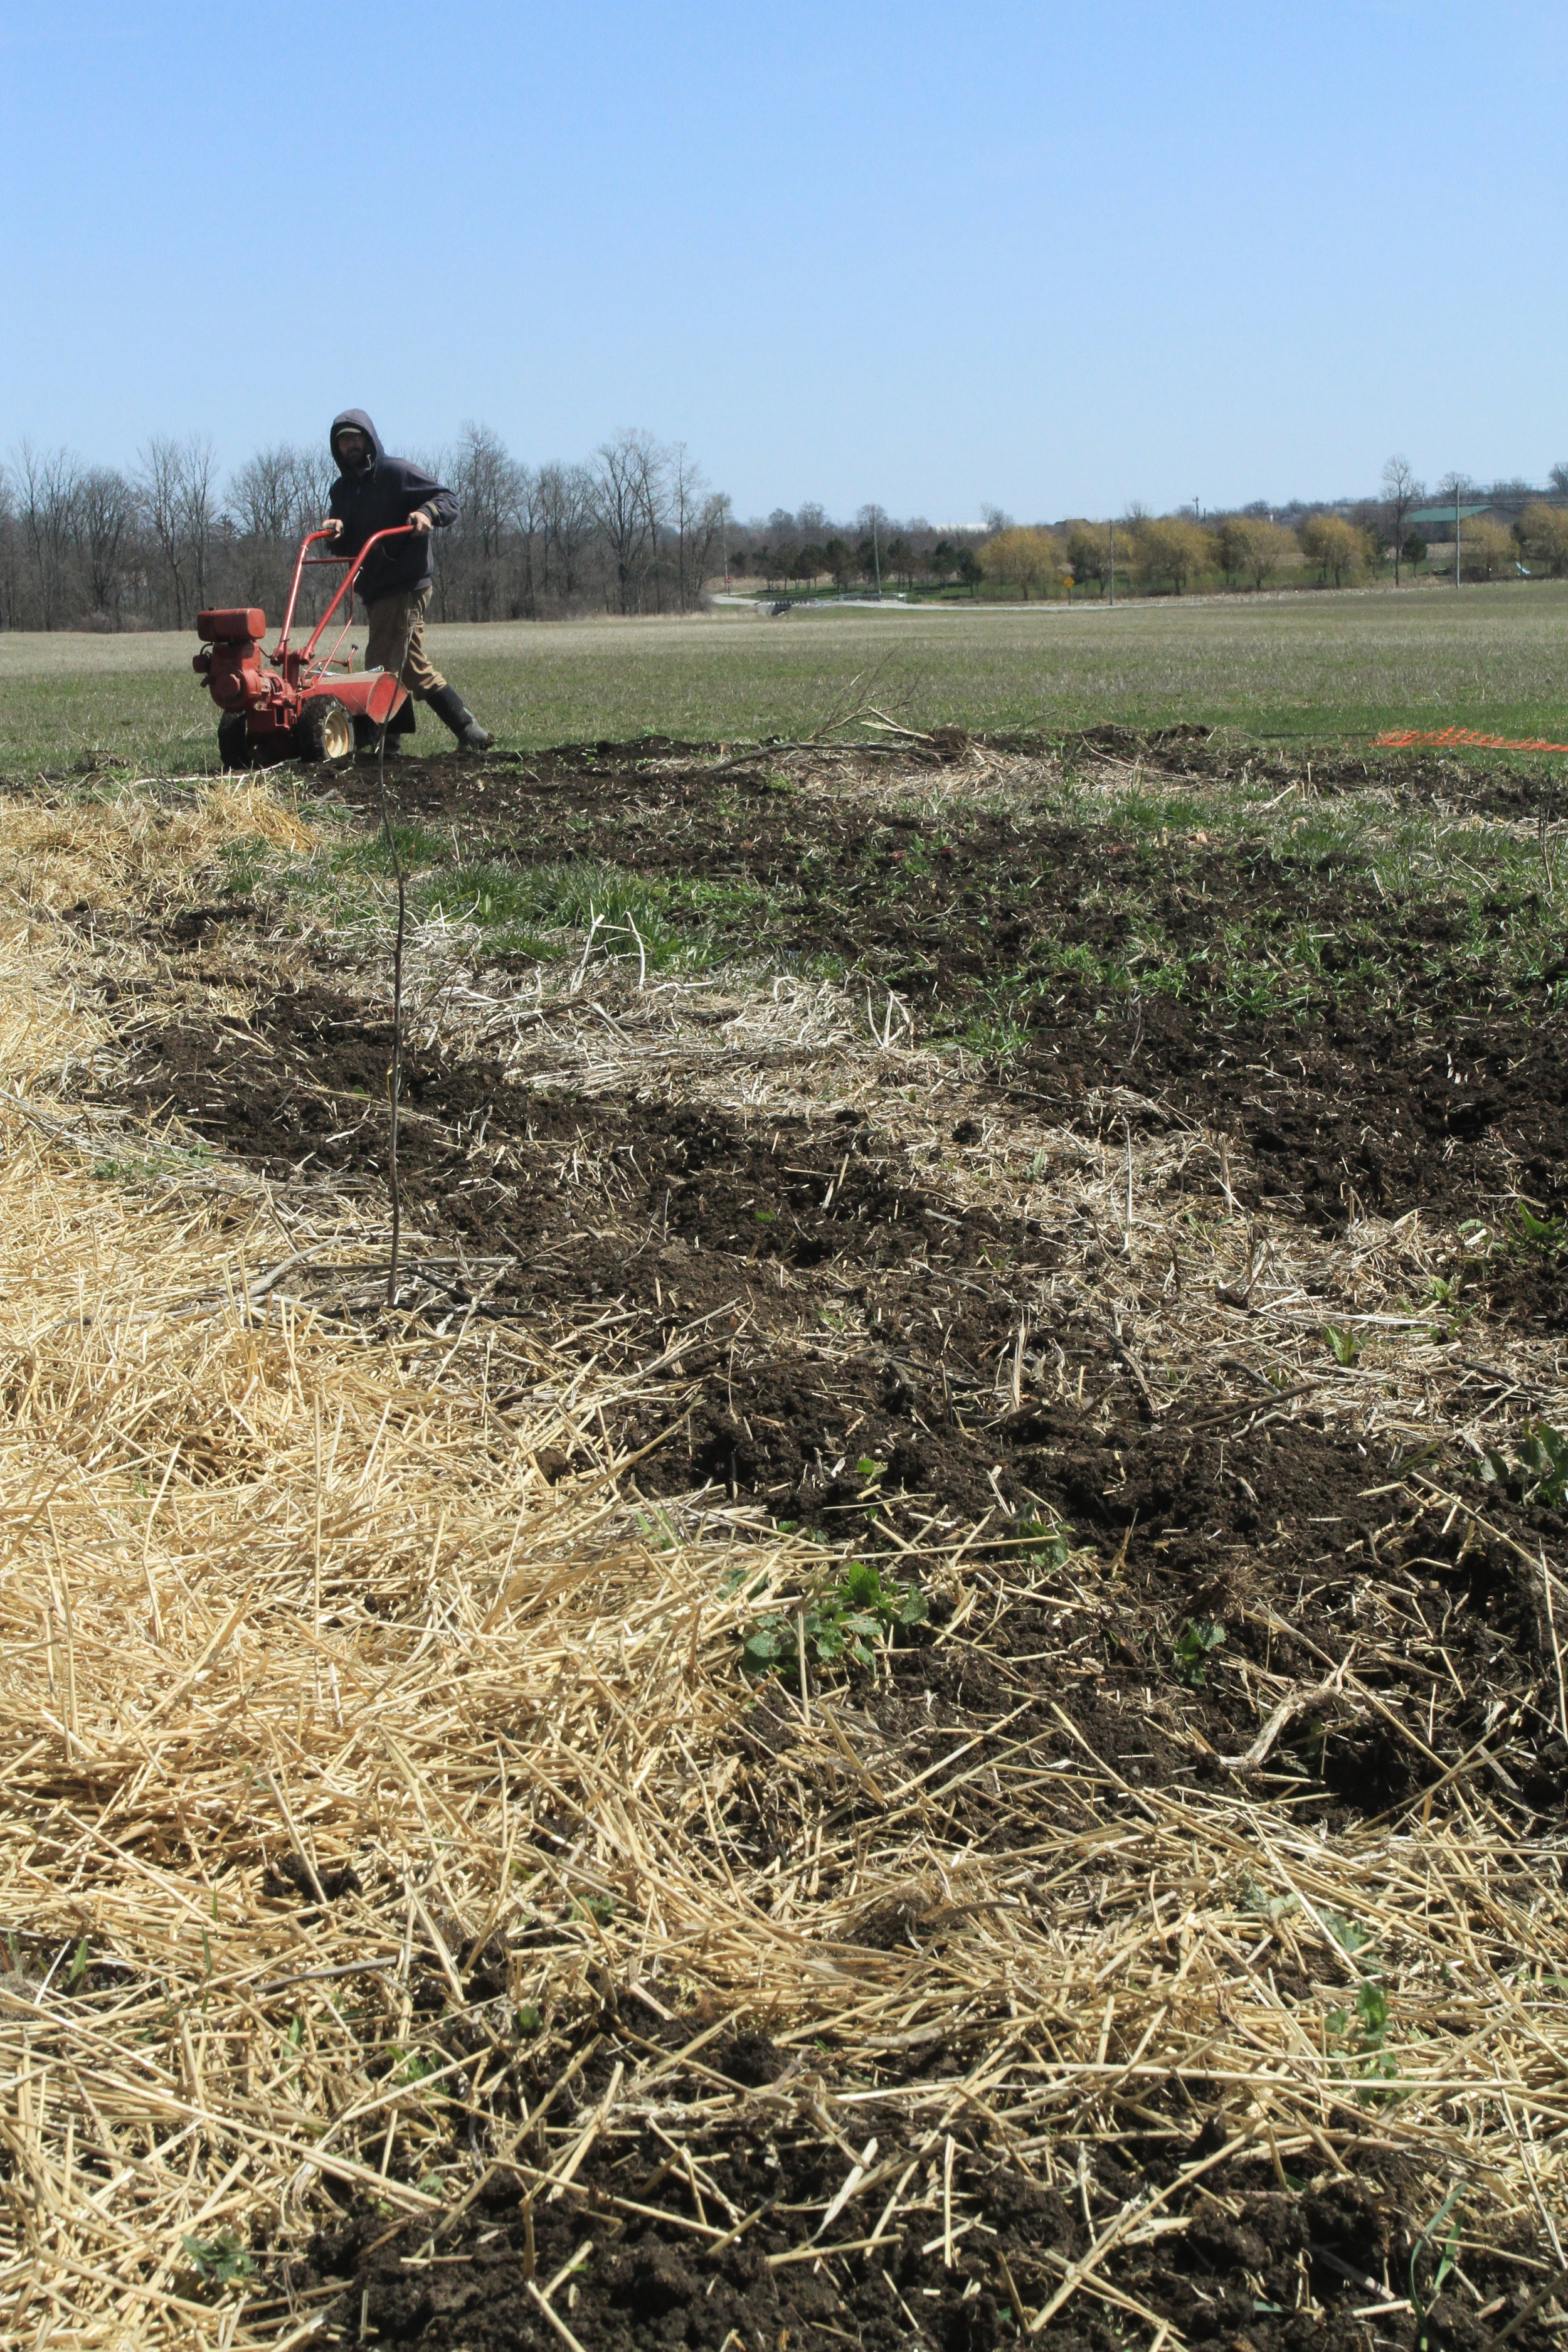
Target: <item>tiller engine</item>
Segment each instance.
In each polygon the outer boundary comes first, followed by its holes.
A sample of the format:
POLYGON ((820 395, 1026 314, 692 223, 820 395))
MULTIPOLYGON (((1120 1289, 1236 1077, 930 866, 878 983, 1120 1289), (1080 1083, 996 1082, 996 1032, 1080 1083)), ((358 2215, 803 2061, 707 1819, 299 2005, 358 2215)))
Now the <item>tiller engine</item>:
POLYGON ((412 527, 405 526, 374 534, 353 559, 310 554, 313 543, 334 535, 322 530, 308 534, 300 544, 279 642, 269 655, 263 650, 267 617, 260 608, 205 611, 198 614, 195 626, 204 646, 192 662, 223 714, 218 728, 219 756, 224 769, 248 768, 294 759, 315 763, 340 764, 359 746, 367 745, 406 699, 405 688, 385 669, 353 671, 353 652, 339 654, 353 620, 353 586, 371 550, 412 527), (291 649, 289 639, 304 568, 327 563, 345 566, 345 576, 306 644, 291 649), (337 636, 325 655, 318 650, 341 605, 337 636))

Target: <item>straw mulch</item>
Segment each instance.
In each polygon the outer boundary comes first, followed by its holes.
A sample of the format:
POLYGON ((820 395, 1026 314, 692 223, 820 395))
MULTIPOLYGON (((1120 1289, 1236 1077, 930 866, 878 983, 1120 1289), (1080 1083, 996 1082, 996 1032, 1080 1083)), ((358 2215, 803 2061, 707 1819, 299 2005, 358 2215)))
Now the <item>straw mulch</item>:
MULTIPOLYGON (((17 922, 0 950, 0 1456, 4 1926, 0 2344, 230 2347, 308 2341, 327 2307, 279 2289, 266 2257, 302 2244, 337 2199, 439 2221, 517 2148, 532 2071, 560 2076, 583 2023, 629 1997, 689 2025, 693 2043, 735 2015, 807 2059, 771 2097, 830 2147, 858 2149, 857 2106, 900 2109, 913 2161, 867 2165, 826 2227, 827 2246, 900 2235, 901 2199, 951 2239, 983 2210, 951 2152, 959 2124, 983 2121, 992 2156, 1051 2182, 1062 2145, 1212 2126, 1174 2190, 1134 2198, 1033 2307, 1038 2329, 1076 2297, 1126 2307, 1101 2273, 1127 2248, 1187 2226, 1191 2186, 1237 2151, 1313 2174, 1386 2150, 1419 2220, 1462 2183, 1466 2244, 1511 2244, 1529 2283, 1552 2278, 1568 2112, 1568 1913, 1557 1848, 1525 1846, 1465 1774, 1405 1815, 1332 1837, 1225 1787, 1143 1794, 1071 1737, 1020 1745, 1000 1709, 931 1764, 908 1736, 879 1730, 874 1693, 775 1685, 759 1707, 737 1670, 737 1633, 762 1601, 798 1593, 822 1555, 738 1522, 647 1512, 606 1454, 594 1370, 534 1353, 526 1401, 485 1334, 331 1323, 290 1297, 292 1250, 262 1188, 131 1163, 66 1098, 105 1036, 57 972, 43 927, 17 922), (1376 1963, 1397 2081, 1334 2025, 1376 1963), (537 1463, 566 1423, 586 1473, 552 1486, 537 1463), (946 2149, 946 2198, 910 2174, 946 2149)), ((663 2054, 620 2066, 590 2114, 556 2108, 533 2134, 536 2194, 659 2106, 663 2054)), ((903 1564, 957 1605, 941 1644, 978 1643, 1015 1596, 986 1550, 958 1543, 903 1564)), ((1075 1607, 1114 1608, 1104 1568, 1082 1557, 1048 1574, 1075 1607)), ((719 2080, 700 2109, 705 2129, 748 2113, 747 2095, 719 2080)), ((342 1227, 331 1245, 370 1261, 374 1230, 342 1227)), ((831 2213, 832 2191, 796 2220, 803 2246, 831 2213)))

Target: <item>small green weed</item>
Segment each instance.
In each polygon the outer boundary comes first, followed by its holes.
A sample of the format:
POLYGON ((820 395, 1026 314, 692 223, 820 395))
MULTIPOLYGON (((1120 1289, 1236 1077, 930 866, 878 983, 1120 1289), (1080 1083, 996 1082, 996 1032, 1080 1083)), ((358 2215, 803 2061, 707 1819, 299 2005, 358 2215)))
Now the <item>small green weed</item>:
POLYGON ((877 1646, 889 1646, 902 1633, 926 1621, 927 1599, 918 1587, 886 1579, 874 1564, 850 1561, 837 1578, 825 1585, 796 1612, 771 1612, 757 1619, 743 1639, 742 1663, 746 1672, 759 1676, 787 1666, 803 1641, 809 1664, 835 1667, 847 1660, 864 1668, 874 1664, 877 1646))
POLYGON ((1331 2011, 1323 2019, 1326 2039, 1341 2045, 1341 2058, 1346 2068, 1370 2083, 1358 2095, 1367 2102, 1400 2095, 1371 2085, 1374 2082, 1390 2083, 1398 2077, 1398 2064, 1393 2053, 1385 2046, 1392 2024, 1392 2012, 1386 1991, 1379 1979, 1363 1967, 1359 1957, 1373 1940, 1372 1933, 1358 1923, 1322 1906, 1317 1913, 1322 1927, 1362 1972, 1352 2008, 1331 2011))
POLYGON ((1260 1916, 1276 1922, 1301 1909, 1300 1898, 1294 1894, 1272 1895, 1257 1882, 1246 1880, 1243 1886, 1243 1892, 1251 1908, 1260 1916))
POLYGON ((1206 1660, 1208 1654, 1222 1644, 1226 1638, 1223 1627, 1210 1620, 1189 1620, 1173 1645, 1173 1668, 1178 1680, 1194 1688, 1205 1687, 1206 1681, 1206 1660))
POLYGON ((1489 1449, 1479 1473, 1487 1482, 1517 1490, 1526 1504, 1540 1503, 1554 1509, 1568 1502, 1568 1437, 1540 1419, 1528 1423, 1516 1451, 1511 1456, 1489 1449))
POLYGON ((602 1928, 607 1928, 614 1921, 616 1908, 615 1898, 607 1895, 591 1894, 578 1898, 573 1907, 573 1916, 590 1920, 602 1928))
POLYGON ((1368 1931, 1360 1925, 1326 1906, 1319 1906, 1318 1917, 1331 1937, 1349 1957, 1353 1958, 1372 1940, 1368 1931))
POLYGON ((1045 1571, 1064 1567, 1071 1553, 1073 1529, 1066 1524, 1030 1517, 1015 1520, 1005 1549, 1006 1555, 1026 1559, 1032 1567, 1045 1571))
POLYGON ((1511 1238, 1514 1246, 1522 1250, 1546 1255, 1558 1255, 1568 1244, 1568 1221, 1561 1218, 1539 1218, 1521 1204, 1519 1211, 1518 1222, 1511 1238))
POLYGON ((183 2233, 181 2242, 195 2270, 205 2284, 221 2286, 253 2276, 256 2267, 254 2258, 234 2231, 225 2228, 205 2240, 183 2233))
POLYGON ((1429 2313, 1440 2295, 1447 2275, 1456 2267, 1463 2184, 1455 2184, 1413 2243, 1409 2262, 1409 2297, 1417 2325, 1417 2352, 1427 2352, 1429 2313), (1449 2223, 1429 2286, 1423 2292, 1417 2272, 1423 2249, 1431 2244, 1445 2223, 1449 2223))
MULTIPOLYGON (((1344 2061, 1358 2075, 1392 2081, 1398 2076, 1398 2065, 1393 2053, 1384 2046, 1392 2023, 1390 2006, 1384 1989, 1374 1978, 1366 1977, 1358 1987, 1352 2010, 1338 2009, 1328 2013, 1323 2022, 1329 2040, 1342 2043, 1344 2061)), ((1363 2095, 1374 2096, 1381 2095, 1370 2092, 1363 2095)))
POLYGON ((1352 1367, 1358 1363, 1362 1351, 1362 1343, 1348 1330, 1332 1325, 1324 1327, 1324 1336, 1336 1363, 1344 1368, 1352 1367))

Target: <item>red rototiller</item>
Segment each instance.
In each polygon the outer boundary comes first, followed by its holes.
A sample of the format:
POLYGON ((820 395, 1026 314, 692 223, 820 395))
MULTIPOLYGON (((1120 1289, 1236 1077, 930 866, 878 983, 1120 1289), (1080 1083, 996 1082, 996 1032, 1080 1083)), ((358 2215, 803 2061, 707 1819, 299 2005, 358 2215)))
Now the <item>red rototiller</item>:
POLYGON ((352 649, 340 660, 340 650, 353 621, 353 587, 367 557, 383 541, 409 532, 406 525, 374 534, 353 558, 310 555, 312 543, 335 535, 324 530, 309 533, 300 544, 279 642, 269 655, 262 651, 267 615, 258 608, 202 612, 195 625, 204 646, 192 663, 221 710, 218 737, 221 765, 232 771, 293 759, 335 765, 369 742, 408 698, 398 678, 383 669, 353 671, 352 649), (345 577, 304 646, 293 650, 288 643, 306 564, 345 565, 345 577), (322 637, 346 599, 336 638, 326 655, 318 652, 322 637))

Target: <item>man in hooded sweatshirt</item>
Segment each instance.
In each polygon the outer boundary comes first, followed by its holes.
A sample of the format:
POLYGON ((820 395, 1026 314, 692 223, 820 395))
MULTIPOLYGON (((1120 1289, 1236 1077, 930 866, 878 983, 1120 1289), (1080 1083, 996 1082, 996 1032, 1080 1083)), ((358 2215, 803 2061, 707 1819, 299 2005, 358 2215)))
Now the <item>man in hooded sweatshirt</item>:
POLYGON ((466 750, 487 751, 495 738, 476 721, 454 689, 433 667, 424 650, 423 626, 434 583, 430 533, 452 523, 458 510, 455 495, 410 461, 386 455, 368 415, 353 408, 340 414, 331 426, 331 447, 339 470, 331 493, 325 528, 332 530, 338 551, 351 559, 379 531, 412 524, 414 535, 388 541, 372 552, 358 578, 356 592, 364 604, 368 628, 365 666, 398 673, 410 696, 390 724, 389 734, 414 731, 413 698, 425 701, 466 750))

